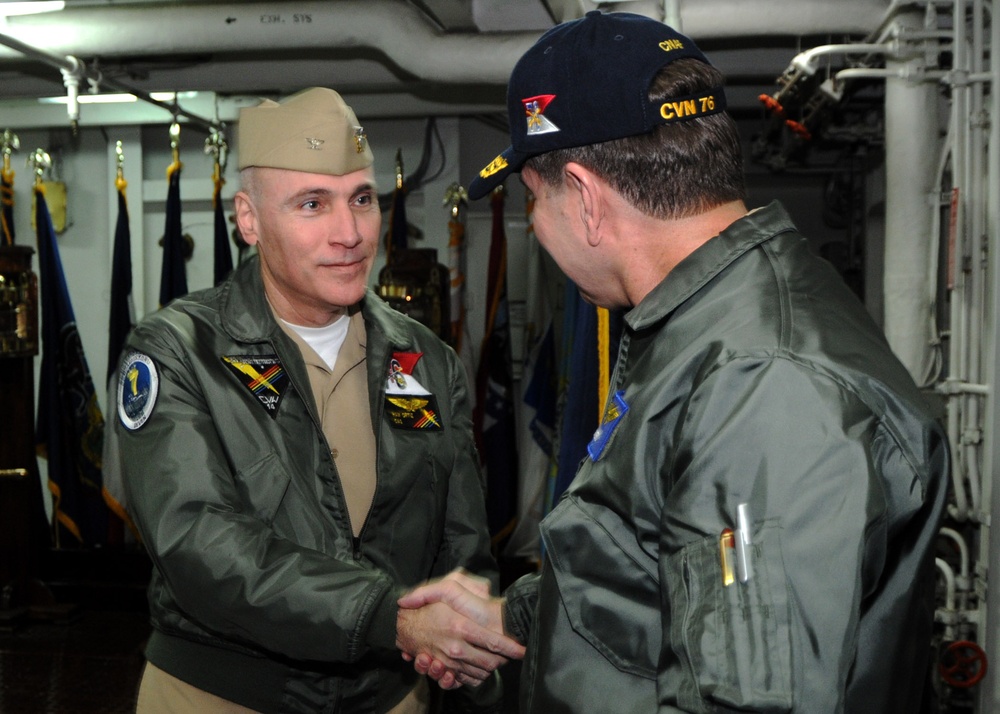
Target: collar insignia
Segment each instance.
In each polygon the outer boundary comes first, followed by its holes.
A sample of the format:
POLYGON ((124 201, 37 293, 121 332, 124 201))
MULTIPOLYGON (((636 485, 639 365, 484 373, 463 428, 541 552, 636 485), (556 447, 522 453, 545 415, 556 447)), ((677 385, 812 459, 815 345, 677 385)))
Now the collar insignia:
POLYGON ((557 126, 547 118, 543 114, 547 107, 557 95, 548 94, 550 95, 540 95, 523 99, 522 100, 527 118, 527 135, 536 135, 561 131, 557 126))
POLYGON ((272 418, 276 417, 278 407, 289 383, 287 374, 276 355, 265 355, 261 356, 221 356, 222 361, 265 409, 272 418))
POLYGON ((311 150, 320 150, 321 145, 326 142, 323 140, 308 137, 305 139, 307 143, 307 148, 311 150))

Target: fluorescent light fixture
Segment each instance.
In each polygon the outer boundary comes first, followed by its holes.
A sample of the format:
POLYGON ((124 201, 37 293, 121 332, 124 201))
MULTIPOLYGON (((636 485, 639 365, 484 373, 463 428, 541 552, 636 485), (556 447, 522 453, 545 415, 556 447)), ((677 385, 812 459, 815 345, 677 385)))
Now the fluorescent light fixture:
MULTIPOLYGON (((139 99, 131 93, 111 93, 109 94, 81 94, 76 98, 79 104, 135 103, 139 99)), ((189 99, 198 95, 196 91, 188 92, 156 92, 150 93, 150 98, 164 102, 172 102, 176 99, 189 99)), ((45 104, 68 104, 68 96, 39 97, 38 102, 45 104)))
POLYGON ((24 15, 45 13, 63 10, 65 6, 64 0, 39 0, 35 1, 15 2, 0 1, 0 16, 7 16, 24 15))

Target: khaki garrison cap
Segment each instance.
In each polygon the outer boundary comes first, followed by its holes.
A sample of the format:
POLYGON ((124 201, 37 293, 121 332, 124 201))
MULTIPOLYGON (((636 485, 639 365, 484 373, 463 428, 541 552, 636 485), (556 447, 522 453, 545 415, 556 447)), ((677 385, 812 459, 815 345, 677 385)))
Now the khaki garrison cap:
POLYGON ((238 148, 239 170, 253 166, 285 169, 320 174, 343 175, 371 166, 373 158, 366 136, 353 111, 337 92, 327 88, 317 87, 298 92, 279 103, 265 99, 260 105, 241 109, 238 128, 238 148))

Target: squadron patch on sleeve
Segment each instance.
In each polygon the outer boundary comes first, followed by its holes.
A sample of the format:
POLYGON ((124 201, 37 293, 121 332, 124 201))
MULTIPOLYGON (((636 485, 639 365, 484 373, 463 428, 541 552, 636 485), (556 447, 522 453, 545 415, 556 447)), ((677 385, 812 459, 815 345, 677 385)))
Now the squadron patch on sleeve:
POLYGON ((413 377, 412 372, 423 353, 404 353, 394 353, 390 364, 385 397, 385 412, 391 426, 398 429, 415 430, 441 430, 442 426, 435 397, 413 377))
POLYGON ((624 390, 618 390, 607 405, 601 424, 595 432, 591 441, 586 448, 591 460, 596 462, 601 457, 609 442, 614 432, 630 408, 624 399, 624 390))
POLYGON ((155 364, 149 356, 139 352, 131 352, 126 357, 120 370, 118 385, 118 414, 123 425, 130 430, 136 430, 143 426, 152 414, 158 394, 159 379, 155 364))
POLYGON ((286 372, 277 355, 242 355, 240 356, 221 356, 222 361, 247 389, 250 393, 272 418, 276 418, 278 407, 289 383, 286 372))

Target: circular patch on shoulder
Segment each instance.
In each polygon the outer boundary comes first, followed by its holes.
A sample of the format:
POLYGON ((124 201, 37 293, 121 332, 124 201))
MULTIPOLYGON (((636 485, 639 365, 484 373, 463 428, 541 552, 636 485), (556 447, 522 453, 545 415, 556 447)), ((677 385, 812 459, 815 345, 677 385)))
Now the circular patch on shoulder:
POLYGON ((159 378, 153 360, 148 356, 139 352, 130 352, 125 359, 120 372, 118 387, 118 414, 123 425, 130 430, 139 429, 148 419, 152 413, 157 398, 159 378))

